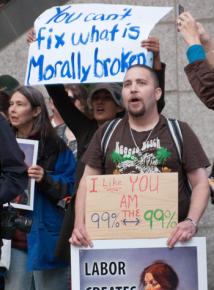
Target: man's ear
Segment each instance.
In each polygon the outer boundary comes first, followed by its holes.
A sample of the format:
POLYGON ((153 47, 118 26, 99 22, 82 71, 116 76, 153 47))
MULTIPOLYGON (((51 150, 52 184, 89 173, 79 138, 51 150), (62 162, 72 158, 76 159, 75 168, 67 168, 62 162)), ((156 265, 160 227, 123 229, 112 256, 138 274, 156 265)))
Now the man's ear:
POLYGON ((41 112, 41 107, 40 106, 36 106, 38 107, 34 108, 33 117, 37 117, 41 112))
POLYGON ((162 89, 159 87, 158 86, 155 90, 155 96, 157 102, 161 97, 162 95, 162 89))

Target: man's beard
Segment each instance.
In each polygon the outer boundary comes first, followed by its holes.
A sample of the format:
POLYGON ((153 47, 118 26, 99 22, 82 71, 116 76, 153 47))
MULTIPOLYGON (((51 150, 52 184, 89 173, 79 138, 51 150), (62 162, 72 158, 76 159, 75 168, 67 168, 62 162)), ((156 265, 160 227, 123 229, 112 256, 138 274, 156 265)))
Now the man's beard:
POLYGON ((128 106, 128 111, 129 115, 131 115, 133 117, 137 117, 135 118, 140 117, 141 117, 145 115, 145 109, 144 104, 140 110, 133 110, 129 107, 128 106))

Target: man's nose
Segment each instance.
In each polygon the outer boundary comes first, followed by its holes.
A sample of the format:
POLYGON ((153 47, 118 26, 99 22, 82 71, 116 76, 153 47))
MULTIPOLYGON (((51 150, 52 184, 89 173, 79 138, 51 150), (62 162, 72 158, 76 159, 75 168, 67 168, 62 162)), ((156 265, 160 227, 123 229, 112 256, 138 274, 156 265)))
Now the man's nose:
POLYGON ((134 81, 131 85, 131 91, 136 91, 137 90, 137 86, 135 82, 134 81))
POLYGON ((10 104, 9 110, 11 111, 15 111, 15 104, 11 105, 10 104))

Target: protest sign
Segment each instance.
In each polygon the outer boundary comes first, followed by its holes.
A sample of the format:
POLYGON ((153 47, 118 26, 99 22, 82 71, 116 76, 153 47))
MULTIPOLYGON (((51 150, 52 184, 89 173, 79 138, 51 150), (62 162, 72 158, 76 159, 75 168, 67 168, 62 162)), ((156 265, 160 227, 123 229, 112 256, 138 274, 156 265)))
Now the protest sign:
POLYGON ((172 230, 177 225, 178 215, 178 177, 177 173, 153 173, 149 174, 132 174, 100 175, 87 177, 86 221, 86 227, 89 234, 92 239, 108 239, 125 238, 123 239, 134 238, 167 237, 172 230))
POLYGON ((148 266, 155 265, 152 272, 155 277, 156 283, 154 288, 150 286, 146 287, 145 289, 172 289, 181 290, 186 289, 203 290, 207 290, 207 276, 206 253, 206 238, 194 238, 190 241, 185 243, 177 243, 173 249, 169 249, 166 245, 167 239, 119 240, 110 240, 94 241, 94 248, 79 248, 71 245, 72 289, 91 290, 131 290, 144 289, 140 283, 145 282, 143 272, 148 266), (167 266, 158 271, 158 265, 160 265, 160 261, 167 266), (173 270, 174 275, 170 275, 173 270))
MULTIPOLYGON (((28 210, 33 210, 34 200, 35 179, 33 178, 29 178, 28 181, 28 185, 24 192, 16 197, 15 199, 10 202, 13 207, 16 208, 28 210)), ((17 138, 17 141, 20 148, 23 152, 25 156, 25 162, 28 167, 33 166, 31 165, 36 165, 37 161, 38 153, 38 147, 39 141, 35 140, 32 140, 17 138)))
POLYGON ((152 61, 151 53, 147 54, 147 51, 140 46, 140 42, 148 37, 155 24, 165 15, 171 10, 171 7, 150 7, 123 5, 92 4, 89 3, 85 4, 72 4, 64 6, 54 7, 46 11, 37 18, 34 25, 36 32, 36 41, 30 45, 25 84, 29 85, 59 83, 83 83, 106 82, 121 82, 128 67, 132 64, 137 63, 151 65, 152 61))

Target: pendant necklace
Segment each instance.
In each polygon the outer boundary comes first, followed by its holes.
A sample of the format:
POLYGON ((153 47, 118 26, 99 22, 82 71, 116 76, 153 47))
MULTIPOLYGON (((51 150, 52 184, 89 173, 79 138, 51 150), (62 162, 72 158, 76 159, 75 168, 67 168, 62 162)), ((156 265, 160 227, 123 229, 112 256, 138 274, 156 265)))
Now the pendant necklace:
MULTIPOLYGON (((142 154, 141 150, 137 144, 135 139, 133 135, 132 129, 131 128, 129 124, 130 135, 131 133, 132 140, 135 146, 138 150, 138 155, 141 156, 142 154)), ((146 143, 149 139, 156 125, 151 129, 151 130, 148 135, 145 141, 142 141, 146 143)))

